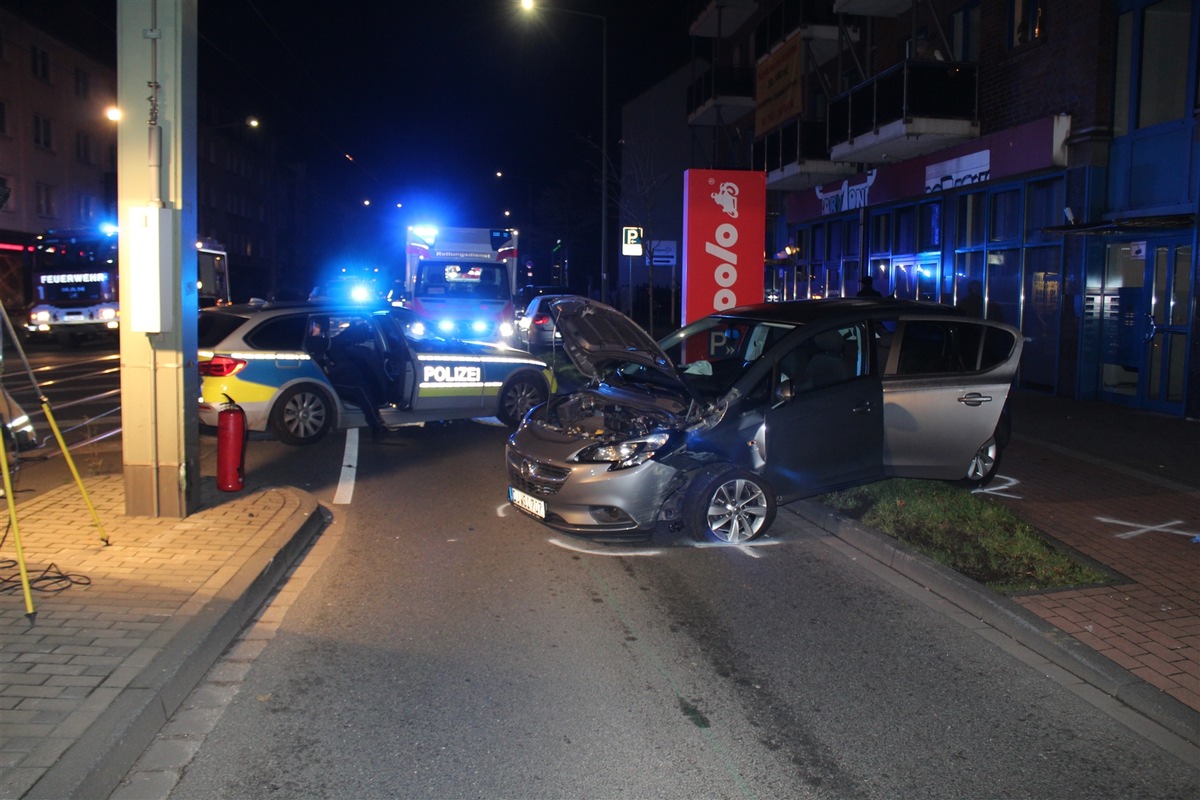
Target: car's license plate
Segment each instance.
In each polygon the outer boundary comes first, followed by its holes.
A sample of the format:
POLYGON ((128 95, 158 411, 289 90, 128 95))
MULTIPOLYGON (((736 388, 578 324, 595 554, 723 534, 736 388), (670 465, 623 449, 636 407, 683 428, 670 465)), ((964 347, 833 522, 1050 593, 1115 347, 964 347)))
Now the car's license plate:
POLYGON ((510 487, 509 492, 510 502, 517 507, 539 518, 545 518, 546 514, 545 506, 545 502, 540 499, 529 495, 514 488, 510 487))

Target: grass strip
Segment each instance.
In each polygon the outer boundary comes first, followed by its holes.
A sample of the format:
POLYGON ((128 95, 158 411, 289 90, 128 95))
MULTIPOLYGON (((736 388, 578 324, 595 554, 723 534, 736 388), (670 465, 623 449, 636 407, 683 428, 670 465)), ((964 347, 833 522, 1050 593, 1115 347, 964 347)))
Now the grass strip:
POLYGON ((844 514, 907 544, 923 554, 996 591, 1008 595, 1109 583, 1112 576, 1081 562, 1057 546, 1043 534, 1014 515, 999 502, 947 482, 908 479, 891 479, 813 498, 844 514))

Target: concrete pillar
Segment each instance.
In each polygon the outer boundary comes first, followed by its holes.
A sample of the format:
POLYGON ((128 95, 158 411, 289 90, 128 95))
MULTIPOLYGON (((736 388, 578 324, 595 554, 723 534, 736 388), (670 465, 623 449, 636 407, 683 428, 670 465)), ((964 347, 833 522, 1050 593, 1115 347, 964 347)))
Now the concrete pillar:
POLYGON ((123 453, 126 513, 139 516, 184 517, 198 508, 200 484, 196 354, 197 293, 196 230, 196 44, 197 0, 118 0, 118 102, 123 114, 118 129, 118 207, 120 231, 120 329, 123 453))

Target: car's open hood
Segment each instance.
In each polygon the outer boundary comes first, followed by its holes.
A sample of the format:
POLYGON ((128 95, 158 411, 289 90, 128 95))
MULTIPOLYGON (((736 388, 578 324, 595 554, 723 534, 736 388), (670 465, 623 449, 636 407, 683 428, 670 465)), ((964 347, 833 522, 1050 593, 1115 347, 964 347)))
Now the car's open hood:
POLYGON ((550 308, 563 339, 563 348, 575 366, 587 377, 594 378, 603 373, 606 365, 631 362, 659 372, 676 382, 686 394, 686 387, 680 379, 675 366, 653 338, 630 318, 608 305, 581 296, 568 296, 550 303, 550 308))

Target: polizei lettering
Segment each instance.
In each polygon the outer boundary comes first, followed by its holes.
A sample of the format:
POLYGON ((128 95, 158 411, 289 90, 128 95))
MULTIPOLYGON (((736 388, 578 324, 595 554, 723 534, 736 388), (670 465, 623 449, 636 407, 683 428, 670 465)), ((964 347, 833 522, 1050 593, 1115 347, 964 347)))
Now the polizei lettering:
POLYGON ((477 383, 481 381, 481 368, 476 366, 425 365, 423 382, 444 383, 477 383))
POLYGON ((737 298, 733 288, 737 280, 737 254, 730 249, 735 246, 738 239, 738 230, 732 223, 723 223, 716 228, 714 236, 715 242, 705 242, 705 252, 719 259, 714 271, 714 279, 719 289, 714 293, 712 308, 718 311, 736 307, 737 298))

